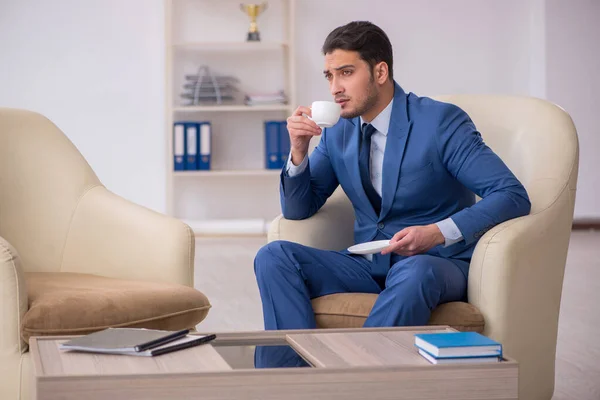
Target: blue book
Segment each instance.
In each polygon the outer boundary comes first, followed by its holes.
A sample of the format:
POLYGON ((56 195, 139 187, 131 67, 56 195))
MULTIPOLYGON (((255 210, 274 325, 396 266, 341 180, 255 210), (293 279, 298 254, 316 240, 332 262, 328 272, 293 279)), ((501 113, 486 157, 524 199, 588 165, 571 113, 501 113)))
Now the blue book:
POLYGON ((289 156, 290 150, 290 138, 289 133, 287 129, 287 121, 280 121, 279 133, 280 135, 280 151, 279 149, 280 157, 280 168, 283 168, 286 164, 289 156))
POLYGON ((498 357, 502 357, 502 345, 491 339, 476 332, 449 332, 445 333, 431 333, 415 334, 415 346, 436 358, 479 357, 491 356, 498 357))
POLYGON ((175 171, 181 171, 185 170, 185 124, 181 122, 176 122, 173 126, 173 146, 174 168, 175 171))
POLYGON ((279 133, 279 125, 280 125, 278 121, 266 121, 264 125, 265 125, 265 168, 270 169, 280 169, 281 167, 279 149, 279 144, 280 140, 279 133))
POLYGON ((432 364, 449 364, 472 363, 496 363, 502 360, 497 356, 471 357, 453 357, 437 358, 431 355, 425 351, 419 348, 418 353, 432 364))

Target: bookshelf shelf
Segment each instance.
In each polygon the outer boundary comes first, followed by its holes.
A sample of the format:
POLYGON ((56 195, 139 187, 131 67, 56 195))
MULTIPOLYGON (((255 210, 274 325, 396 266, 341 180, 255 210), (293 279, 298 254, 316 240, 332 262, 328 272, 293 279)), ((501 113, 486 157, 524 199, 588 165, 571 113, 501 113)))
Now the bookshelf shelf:
POLYGON ((214 170, 192 171, 175 171, 173 176, 180 177, 274 177, 279 176, 281 171, 278 169, 259 169, 255 170, 214 170))
POLYGON ((286 49, 289 45, 286 43, 270 42, 190 42, 188 43, 180 43, 171 45, 177 51, 188 51, 211 52, 241 52, 248 51, 252 52, 261 51, 277 51, 286 49))
POLYGON ((273 104, 271 105, 259 105, 255 106, 241 105, 218 105, 196 106, 176 106, 171 109, 175 112, 187 113, 200 112, 252 112, 275 111, 289 111, 291 106, 284 104, 273 104))

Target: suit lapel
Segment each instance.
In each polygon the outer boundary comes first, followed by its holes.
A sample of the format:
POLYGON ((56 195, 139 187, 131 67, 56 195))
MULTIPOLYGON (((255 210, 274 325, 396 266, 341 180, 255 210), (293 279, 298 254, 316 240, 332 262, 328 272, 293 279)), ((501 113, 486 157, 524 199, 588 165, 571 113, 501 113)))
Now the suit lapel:
POLYGON ((373 218, 376 220, 377 216, 365 192, 360 178, 359 163, 359 141, 361 132, 360 131, 360 118, 357 117, 347 121, 344 125, 344 147, 343 156, 345 164, 351 178, 353 186, 358 197, 362 203, 363 207, 371 213, 373 218))
POLYGON ((399 85, 395 84, 394 100, 384 155, 382 171, 382 206, 379 219, 384 219, 391 209, 396 192, 398 184, 400 169, 404 155, 407 140, 409 136, 412 125, 412 121, 408 121, 407 101, 407 97, 405 93, 399 85))

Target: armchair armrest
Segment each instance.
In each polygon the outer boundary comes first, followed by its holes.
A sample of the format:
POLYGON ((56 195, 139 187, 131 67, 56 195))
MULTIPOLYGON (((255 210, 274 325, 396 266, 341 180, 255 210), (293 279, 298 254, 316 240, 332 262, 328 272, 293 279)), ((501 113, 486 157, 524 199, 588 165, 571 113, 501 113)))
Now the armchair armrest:
POLYGON ((19 386, 14 384, 20 380, 20 369, 14 366, 18 366, 21 356, 28 348, 27 344, 21 339, 20 326, 22 319, 28 308, 27 294, 24 276, 19 256, 14 248, 4 239, 0 236, 0 315, 2 319, 0 331, 0 383, 0 393, 3 397, 9 395, 16 399, 19 386))
MULTIPOLYGON (((485 318, 485 334, 502 343, 507 355, 514 358, 519 362, 520 373, 528 377, 526 383, 553 381, 560 305, 564 273, 572 222, 575 192, 574 188, 565 187, 555 199, 544 208, 527 216, 508 221, 493 228, 482 237, 476 247, 471 261, 468 284, 468 300, 479 309, 485 318)), ((520 393, 524 398, 530 398, 525 394, 534 389, 521 386, 520 393)))
POLYGON ((275 218, 270 225, 268 235, 268 241, 283 240, 295 242, 308 246, 326 250, 342 250, 354 244, 353 229, 354 219, 354 211, 352 205, 341 188, 338 188, 316 214, 304 220, 287 220, 281 215, 275 218))
POLYGON ((74 213, 66 241, 61 272, 73 272, 94 274, 109 277, 175 283, 193 287, 193 273, 195 250, 195 238, 189 226, 178 220, 153 211, 128 201, 112 193, 102 186, 95 186, 83 194, 74 213))

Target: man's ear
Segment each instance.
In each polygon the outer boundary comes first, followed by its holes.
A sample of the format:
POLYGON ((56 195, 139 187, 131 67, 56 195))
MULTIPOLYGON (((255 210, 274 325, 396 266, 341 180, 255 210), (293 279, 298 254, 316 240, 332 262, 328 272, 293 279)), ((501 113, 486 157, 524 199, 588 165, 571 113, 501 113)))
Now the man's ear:
POLYGON ((381 62, 375 65, 375 79, 377 83, 382 84, 386 82, 388 80, 389 76, 389 71, 388 66, 386 62, 381 62))

